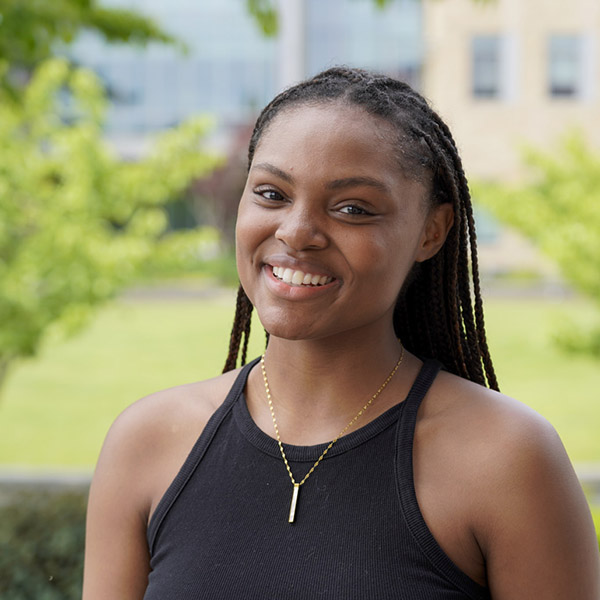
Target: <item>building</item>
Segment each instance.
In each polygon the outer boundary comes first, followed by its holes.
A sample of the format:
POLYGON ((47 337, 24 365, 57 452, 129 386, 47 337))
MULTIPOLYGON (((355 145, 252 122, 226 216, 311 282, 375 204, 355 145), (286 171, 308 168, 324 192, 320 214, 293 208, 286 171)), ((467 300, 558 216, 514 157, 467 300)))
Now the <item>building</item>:
MULTIPOLYGON (((279 39, 267 39, 247 12, 245 0, 103 0, 108 4, 133 9, 153 17, 162 27, 184 41, 189 48, 186 55, 169 46, 152 45, 146 49, 109 45, 93 35, 83 36, 70 50, 73 60, 98 72, 112 98, 106 126, 107 136, 122 156, 134 158, 143 152, 148 135, 178 123, 196 113, 211 113, 218 127, 212 142, 224 147, 253 121, 257 113, 285 84, 339 63, 385 71, 423 89, 451 126, 458 141, 469 175, 492 176, 514 174, 518 165, 517 143, 523 137, 533 142, 550 137, 550 125, 560 132, 565 125, 565 113, 578 115, 582 105, 591 110, 598 90, 593 89, 587 76, 573 82, 568 59, 558 60, 556 96, 545 92, 543 76, 544 43, 553 27, 533 18, 544 0, 527 0, 534 8, 521 6, 520 0, 494 0, 483 6, 475 0, 396 0, 381 11, 372 0, 280 0, 281 17, 288 16, 279 39), (294 75, 285 74, 285 56, 291 50, 294 75), (290 36, 297 40, 291 49, 288 44, 290 36), (553 118, 551 111, 562 113, 553 118)), ((483 259, 485 271, 508 271, 514 263, 536 270, 538 262, 536 255, 520 246, 510 264, 505 266, 506 248, 517 247, 488 215, 477 214, 483 253, 489 249, 490 259, 483 259)), ((196 220, 183 205, 171 217, 175 225, 193 224, 196 220)), ((559 36, 555 50, 559 58, 573 51, 567 35, 566 49, 559 36)), ((589 35, 584 45, 588 54, 594 43, 589 35)), ((565 31, 581 31, 574 26, 565 31)))
MULTIPOLYGON (((106 44, 96 36, 83 36, 69 50, 70 57, 80 64, 90 67, 99 74, 110 93, 112 101, 106 125, 107 134, 124 155, 134 155, 140 150, 139 141, 148 134, 176 124, 193 114, 208 113, 214 115, 219 127, 226 130, 253 121, 259 111, 280 89, 281 40, 265 38, 248 13, 245 0, 104 0, 105 4, 135 10, 153 18, 166 30, 185 42, 188 48, 187 56, 171 47, 154 44, 145 49, 106 44)), ((383 70, 418 83, 421 63, 421 5, 419 0, 397 0, 384 9, 378 9, 373 0, 293 0, 303 12, 302 27, 304 77, 336 64, 348 64, 383 70)))
POLYGON ((572 0, 567 3, 557 0, 490 0, 484 2, 473 0, 455 0, 449 1, 423 0, 424 47, 423 91, 450 126, 455 136, 469 176, 513 180, 523 175, 520 149, 524 144, 549 149, 571 128, 581 128, 592 147, 600 148, 600 3, 596 0, 572 0))

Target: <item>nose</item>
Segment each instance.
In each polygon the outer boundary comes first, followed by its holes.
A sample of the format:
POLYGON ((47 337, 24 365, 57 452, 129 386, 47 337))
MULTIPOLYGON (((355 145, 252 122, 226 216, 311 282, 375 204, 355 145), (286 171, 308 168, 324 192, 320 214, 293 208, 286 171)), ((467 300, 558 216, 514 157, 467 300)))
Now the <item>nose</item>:
POLYGON ((296 251, 315 249, 322 249, 328 246, 328 238, 325 230, 324 215, 320 214, 319 208, 311 207, 304 203, 297 201, 286 210, 280 212, 281 218, 276 231, 275 237, 286 244, 290 248, 296 251))

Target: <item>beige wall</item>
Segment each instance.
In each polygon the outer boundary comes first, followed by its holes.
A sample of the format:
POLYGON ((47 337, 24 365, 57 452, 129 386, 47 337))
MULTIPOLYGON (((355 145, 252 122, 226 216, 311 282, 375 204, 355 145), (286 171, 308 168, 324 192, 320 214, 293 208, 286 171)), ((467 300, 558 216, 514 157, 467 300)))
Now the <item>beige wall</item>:
POLYGON ((551 148, 563 132, 574 126, 580 126, 594 147, 600 148, 600 0, 491 0, 483 4, 470 0, 424 0, 425 62, 422 91, 450 126, 458 143, 468 176, 491 178, 514 179, 521 175, 519 148, 522 143, 551 148), (590 94, 587 99, 550 98, 547 89, 547 36, 551 34, 585 34, 592 39, 590 94), (506 99, 482 99, 473 97, 471 77, 471 40, 473 35, 495 33, 512 35, 515 49, 514 94, 506 99))

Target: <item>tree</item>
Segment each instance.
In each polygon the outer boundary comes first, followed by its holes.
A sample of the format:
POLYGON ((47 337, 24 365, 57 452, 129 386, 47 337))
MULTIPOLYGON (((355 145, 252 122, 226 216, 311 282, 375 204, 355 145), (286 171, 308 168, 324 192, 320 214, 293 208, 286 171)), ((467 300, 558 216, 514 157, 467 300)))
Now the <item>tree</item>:
MULTIPOLYGON (((474 186, 474 192, 478 201, 490 209, 502 221, 518 229, 557 264, 565 281, 591 299, 600 308, 600 155, 593 153, 587 146, 581 133, 577 132, 565 136, 556 154, 530 149, 525 152, 525 161, 531 171, 531 176, 528 182, 519 185, 481 184, 474 186)), ((571 346, 577 345, 600 355, 600 329, 586 333, 578 332, 578 342, 572 334, 568 340, 563 336, 563 340, 571 346)))
POLYGON ((193 120, 163 134, 148 157, 135 163, 123 163, 108 150, 101 139, 101 125, 105 104, 104 94, 96 77, 89 71, 69 67, 66 61, 54 59, 44 63, 36 70, 19 103, 0 101, 0 383, 11 364, 20 357, 34 354, 45 336, 51 329, 72 330, 83 323, 96 305, 112 297, 144 270, 167 261, 172 268, 196 261, 202 232, 168 233, 165 204, 179 196, 193 178, 206 174, 216 166, 217 159, 200 148, 200 139, 210 124, 205 120, 193 120), (67 107, 62 114, 57 113, 57 107, 67 107))
POLYGON ((175 39, 160 28, 155 22, 132 11, 114 8, 101 7, 96 0, 0 0, 0 64, 4 65, 3 75, 1 83, 15 92, 20 85, 21 75, 29 72, 42 61, 53 55, 59 43, 70 44, 82 31, 92 31, 98 33, 109 42, 123 42, 143 45, 152 41, 164 43, 175 43, 175 39))
MULTIPOLYGON (((195 181, 192 185, 189 201, 198 222, 208 222, 219 230, 222 235, 222 243, 225 251, 233 255, 235 247, 235 227, 238 205, 246 184, 248 165, 247 150, 254 124, 247 124, 238 127, 231 135, 230 146, 226 154, 223 164, 214 170, 209 176, 195 181)), ((234 283, 237 284, 237 275, 234 283)))

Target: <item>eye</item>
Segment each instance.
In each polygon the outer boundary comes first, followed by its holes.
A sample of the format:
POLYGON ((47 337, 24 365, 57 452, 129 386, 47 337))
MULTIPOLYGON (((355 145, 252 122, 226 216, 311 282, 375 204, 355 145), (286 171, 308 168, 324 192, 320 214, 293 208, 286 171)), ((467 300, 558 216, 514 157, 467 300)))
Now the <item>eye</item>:
POLYGON ((340 212, 347 215, 355 215, 360 216, 364 215, 366 216, 370 216, 374 213, 372 213, 357 205, 350 204, 352 205, 347 205, 340 208, 340 212))
POLYGON ((279 191, 272 188, 259 188, 254 189, 254 193, 259 196, 268 201, 275 202, 280 202, 286 199, 279 191))

